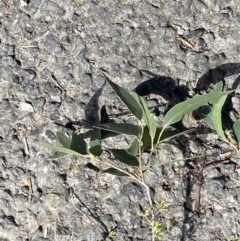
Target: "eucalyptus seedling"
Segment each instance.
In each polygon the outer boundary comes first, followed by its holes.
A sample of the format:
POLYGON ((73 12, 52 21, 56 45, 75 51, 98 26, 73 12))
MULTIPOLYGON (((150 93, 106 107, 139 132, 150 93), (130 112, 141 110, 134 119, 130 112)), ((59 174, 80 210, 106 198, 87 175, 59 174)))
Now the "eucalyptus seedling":
MULTIPOLYGON (((60 146, 54 146, 42 140, 38 141, 41 146, 57 151, 50 159, 55 159, 67 155, 88 157, 103 165, 101 172, 103 174, 110 174, 122 177, 127 177, 132 179, 139 184, 145 189, 148 199, 151 215, 151 222, 152 240, 161 236, 160 233, 161 228, 158 222, 154 219, 153 204, 153 198, 150 192, 150 188, 145 181, 146 170, 149 167, 145 167, 142 158, 143 151, 150 150, 149 159, 153 152, 162 142, 189 132, 193 130, 182 131, 170 129, 170 126, 180 121, 185 115, 210 102, 212 103, 217 100, 216 105, 219 111, 226 97, 231 92, 214 91, 204 95, 194 97, 178 104, 173 107, 168 111, 163 120, 163 126, 159 127, 156 122, 149 109, 145 100, 134 92, 126 90, 110 80, 106 75, 104 75, 108 83, 114 91, 123 102, 139 123, 137 125, 126 123, 107 123, 100 126, 100 119, 99 114, 93 128, 90 140, 88 143, 79 135, 71 131, 66 134, 61 132, 56 133, 58 139, 61 144, 60 146), (109 131, 134 136, 133 141, 127 149, 105 148, 101 145, 101 129, 109 131), (116 164, 101 157, 104 151, 110 151, 116 159, 121 165, 116 164)), ((161 162, 155 165, 163 165, 175 162, 188 160, 189 158, 179 160, 175 160, 163 163, 161 162)), ((238 121, 235 126, 235 131, 238 137, 238 143, 240 138, 238 125, 240 125, 238 121)), ((219 117, 216 110, 214 116, 218 119, 216 123, 219 123, 219 117)), ((217 128, 218 132, 223 136, 221 129, 217 128)))

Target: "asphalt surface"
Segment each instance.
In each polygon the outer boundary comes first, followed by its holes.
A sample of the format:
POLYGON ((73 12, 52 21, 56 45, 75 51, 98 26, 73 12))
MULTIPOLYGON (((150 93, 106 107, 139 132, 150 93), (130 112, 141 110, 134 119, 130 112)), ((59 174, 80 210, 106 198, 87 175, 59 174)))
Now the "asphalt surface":
MULTIPOLYGON (((145 97, 160 126, 167 109, 191 96, 208 90, 220 80, 224 80, 225 90, 235 90, 227 110, 232 120, 240 117, 240 43, 240 10, 238 1, 203 0, 165 1, 120 0, 112 1, 82 0, 78 2, 71 0, 60 1, 40 0, 3 0, 0 4, 0 195, 0 241, 61 240, 96 241, 106 237, 109 230, 116 230, 116 237, 111 240, 124 241, 147 241, 151 239, 147 222, 137 215, 143 209, 149 207, 145 191, 139 186, 128 179, 105 175, 98 179, 98 165, 87 158, 64 157, 55 161, 46 158, 54 152, 38 146, 38 138, 43 138, 50 143, 57 144, 55 131, 73 128, 88 138, 90 127, 94 122, 97 111, 105 105, 108 116, 118 122, 125 121, 128 117, 122 114, 127 110, 103 79, 102 71, 108 75, 110 79, 129 90, 133 90, 145 97)), ((198 155, 205 151, 208 156, 203 160, 193 161, 186 166, 183 162, 154 168, 146 174, 146 181, 151 188, 155 199, 164 200, 170 205, 168 211, 159 214, 158 219, 163 225, 163 240, 190 241, 226 241, 233 235, 240 235, 240 209, 238 156, 234 153, 229 156, 221 155, 232 150, 227 144, 221 142, 214 131, 201 129, 201 124, 186 116, 181 123, 186 127, 200 127, 195 133, 161 145, 151 160, 151 164, 198 155), (205 167, 212 162, 216 164, 213 168, 205 167), (172 224, 167 229, 167 223, 172 224)), ((117 148, 127 148, 132 138, 117 135, 104 138, 104 144, 117 148)), ((113 158, 105 152, 105 158, 113 158)), ((146 160, 149 153, 144 153, 146 160)))

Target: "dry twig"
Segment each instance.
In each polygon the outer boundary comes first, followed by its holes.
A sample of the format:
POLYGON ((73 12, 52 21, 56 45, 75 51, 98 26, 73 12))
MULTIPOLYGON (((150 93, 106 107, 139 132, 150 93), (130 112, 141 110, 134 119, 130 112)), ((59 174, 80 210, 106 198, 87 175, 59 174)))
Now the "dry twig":
POLYGON ((25 155, 30 157, 30 154, 27 142, 26 133, 25 131, 20 128, 19 127, 16 131, 18 135, 18 139, 23 143, 24 147, 24 151, 25 155))

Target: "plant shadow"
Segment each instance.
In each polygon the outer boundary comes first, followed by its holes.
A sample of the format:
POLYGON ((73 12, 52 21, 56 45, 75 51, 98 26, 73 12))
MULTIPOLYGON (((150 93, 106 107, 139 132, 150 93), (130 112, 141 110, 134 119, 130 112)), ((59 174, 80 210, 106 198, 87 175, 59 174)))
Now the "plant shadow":
MULTIPOLYGON (((223 81, 225 86, 226 82, 225 78, 235 75, 240 74, 240 63, 226 63, 228 64, 224 64, 220 65, 213 69, 211 69, 207 72, 201 76, 197 83, 197 85, 195 91, 198 92, 202 90, 207 90, 208 88, 211 84, 215 84, 220 81, 223 81)), ((238 76, 235 80, 232 87, 233 87, 233 89, 237 88, 240 82, 240 76, 238 76)))
POLYGON ((187 97, 190 97, 188 93, 189 89, 188 87, 183 85, 179 86, 179 81, 170 77, 166 76, 156 76, 152 78, 151 78, 137 86, 134 91, 139 95, 142 96, 146 96, 150 94, 154 94, 159 95, 170 102, 168 106, 172 106, 187 99, 187 97))

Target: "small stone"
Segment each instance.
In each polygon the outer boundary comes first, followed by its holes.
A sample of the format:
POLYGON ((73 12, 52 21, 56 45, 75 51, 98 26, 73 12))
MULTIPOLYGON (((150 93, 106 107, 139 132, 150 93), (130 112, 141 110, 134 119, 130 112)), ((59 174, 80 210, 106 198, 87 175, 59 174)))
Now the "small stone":
POLYGON ((83 76, 82 74, 81 80, 81 84, 84 88, 84 86, 89 88, 92 84, 92 82, 91 75, 89 74, 84 74, 83 76))
POLYGON ((203 38, 200 38, 197 43, 199 51, 205 51, 207 46, 207 45, 203 38))
POLYGON ((54 118, 53 119, 55 118, 54 114, 55 115, 57 111, 60 107, 60 103, 52 102, 54 103, 49 103, 45 111, 46 115, 50 118, 54 118))
POLYGON ((109 37, 114 40, 120 37, 118 36, 121 36, 121 33, 120 32, 116 30, 113 30, 109 32, 109 37))
POLYGON ((35 108, 41 108, 46 102, 45 98, 41 97, 39 98, 37 98, 32 101, 32 106, 35 108))
POLYGON ((29 103, 24 102, 20 102, 20 107, 19 105, 20 110, 29 112, 33 112, 34 111, 32 105, 29 103))
POLYGON ((30 69, 24 69, 22 72, 22 76, 23 80, 25 83, 29 83, 33 82, 36 77, 36 72, 34 70, 30 69))
POLYGON ((215 40, 215 36, 214 36, 213 32, 209 32, 203 36, 203 38, 206 43, 207 44, 211 43, 215 40))
POLYGON ((134 238, 140 238, 142 240, 146 240, 147 238, 150 234, 149 229, 148 227, 144 228, 141 228, 139 227, 134 234, 134 238))
POLYGON ((14 65, 14 58, 11 56, 4 56, 6 57, 2 57, 2 59, 1 59, 3 64, 6 66, 9 66, 14 65))
POLYGON ((48 138, 51 140, 55 140, 56 138, 55 134, 50 130, 46 130, 45 134, 47 137, 48 138))
POLYGON ((24 194, 28 195, 26 194, 29 194, 30 188, 29 190, 29 186, 24 186, 23 185, 22 190, 24 193, 24 194))
POLYGON ((54 103, 55 102, 61 103, 61 98, 62 90, 60 88, 56 87, 54 87, 51 92, 51 99, 54 103))
POLYGON ((197 145, 194 141, 190 141, 189 143, 189 147, 192 153, 198 153, 199 148, 198 147, 197 145))

